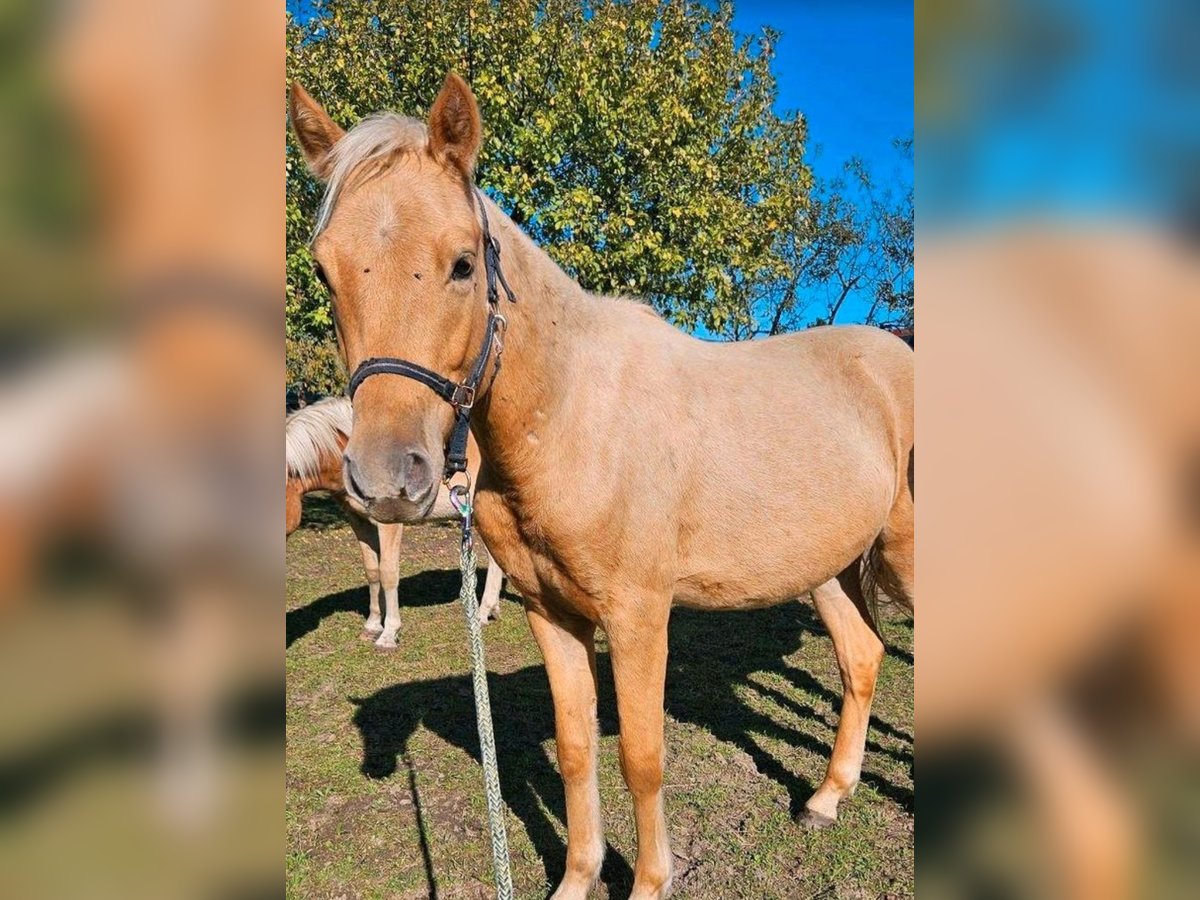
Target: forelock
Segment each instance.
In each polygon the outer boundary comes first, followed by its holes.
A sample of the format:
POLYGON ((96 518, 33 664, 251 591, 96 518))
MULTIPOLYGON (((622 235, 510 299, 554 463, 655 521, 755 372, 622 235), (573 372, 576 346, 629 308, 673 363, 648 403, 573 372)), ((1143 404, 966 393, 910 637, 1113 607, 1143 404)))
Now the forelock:
POLYGON ((330 151, 328 156, 329 174, 325 192, 319 210, 313 234, 313 240, 327 227, 338 198, 354 173, 384 168, 399 154, 424 152, 428 147, 428 132, 425 124, 419 120, 392 113, 383 113, 364 118, 341 138, 330 151))

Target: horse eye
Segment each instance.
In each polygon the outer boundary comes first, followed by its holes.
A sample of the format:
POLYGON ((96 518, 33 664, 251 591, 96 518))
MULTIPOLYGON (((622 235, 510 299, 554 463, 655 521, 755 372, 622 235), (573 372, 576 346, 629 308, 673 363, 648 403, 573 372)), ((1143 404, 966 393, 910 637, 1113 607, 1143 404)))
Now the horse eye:
POLYGON ((469 258, 464 256, 459 258, 456 262, 452 271, 452 278, 455 280, 464 280, 470 277, 473 272, 473 263, 469 258))

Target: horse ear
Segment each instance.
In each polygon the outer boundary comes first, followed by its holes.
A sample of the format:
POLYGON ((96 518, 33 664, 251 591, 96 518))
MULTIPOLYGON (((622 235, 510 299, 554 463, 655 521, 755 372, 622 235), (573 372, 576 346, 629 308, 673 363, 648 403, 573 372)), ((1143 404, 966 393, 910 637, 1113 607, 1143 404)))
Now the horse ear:
POLYGON ((345 133, 329 116, 322 106, 314 100, 298 82, 293 82, 291 86, 289 107, 291 123, 309 169, 313 175, 322 180, 327 177, 329 152, 345 133))
POLYGON ((482 141, 482 124, 477 102, 467 83, 457 74, 450 71, 431 109, 429 120, 430 147, 435 157, 441 158, 460 169, 468 178, 472 177, 482 141))

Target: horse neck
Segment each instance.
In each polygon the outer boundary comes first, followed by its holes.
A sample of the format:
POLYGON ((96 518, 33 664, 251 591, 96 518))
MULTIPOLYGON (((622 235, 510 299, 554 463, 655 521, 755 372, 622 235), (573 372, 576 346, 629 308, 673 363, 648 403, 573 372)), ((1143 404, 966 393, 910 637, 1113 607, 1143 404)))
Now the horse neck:
POLYGON ((289 494, 294 493, 298 493, 301 497, 311 492, 324 489, 319 482, 319 478, 310 477, 293 474, 288 474, 286 481, 286 490, 289 494))
POLYGON ((527 446, 526 436, 543 417, 550 419, 568 391, 578 367, 572 363, 578 359, 582 338, 596 312, 597 302, 561 269, 489 200, 488 215, 502 248, 501 265, 517 299, 510 304, 501 291, 500 311, 507 320, 501 369, 472 420, 472 428, 488 466, 507 483, 515 482, 525 466, 518 461, 527 446))
POLYGON ((336 461, 323 460, 323 464, 317 472, 303 475, 291 474, 287 476, 287 490, 298 489, 302 496, 315 491, 326 491, 337 494, 345 491, 341 473, 340 459, 336 461))

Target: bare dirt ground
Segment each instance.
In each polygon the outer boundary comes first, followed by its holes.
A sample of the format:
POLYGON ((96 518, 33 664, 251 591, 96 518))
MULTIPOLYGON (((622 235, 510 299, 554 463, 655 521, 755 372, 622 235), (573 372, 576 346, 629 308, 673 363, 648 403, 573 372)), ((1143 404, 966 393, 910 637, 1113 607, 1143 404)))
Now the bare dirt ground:
MULTIPOLYGON (((484 898, 490 896, 491 864, 462 612, 458 604, 457 530, 449 525, 406 528, 400 590, 404 623, 399 651, 384 655, 358 639, 368 600, 357 548, 350 533, 319 500, 306 508, 306 526, 289 538, 287 614, 287 895, 296 898, 484 898)), ((907 897, 913 895, 912 622, 899 618, 884 627, 889 646, 879 681, 862 782, 832 828, 809 832, 791 819, 821 779, 831 750, 840 702, 840 682, 831 645, 809 603, 801 601, 762 611, 709 615, 680 610, 673 614, 667 692, 666 807, 675 861, 675 896, 689 898, 907 897)), ((547 680, 517 597, 506 592, 501 620, 485 629, 493 708, 517 897, 542 898, 557 882, 565 862, 564 800, 555 762, 552 709, 547 680)), ((600 786, 609 850, 596 898, 627 898, 636 846, 632 814, 616 760, 617 722, 607 650, 600 640, 600 786)))

